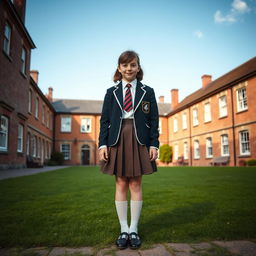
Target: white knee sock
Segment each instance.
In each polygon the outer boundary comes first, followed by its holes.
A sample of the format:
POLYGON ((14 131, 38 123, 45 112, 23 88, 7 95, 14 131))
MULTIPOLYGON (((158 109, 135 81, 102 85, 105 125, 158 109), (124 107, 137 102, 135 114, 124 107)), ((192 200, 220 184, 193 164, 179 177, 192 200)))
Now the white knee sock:
POLYGON ((129 233, 135 232, 138 233, 138 222, 139 220, 142 207, 142 202, 144 201, 135 201, 131 200, 130 202, 131 214, 131 222, 129 230, 129 233))
POLYGON ((118 217, 119 218, 119 222, 121 227, 121 233, 123 232, 127 232, 128 234, 129 230, 129 229, 127 221, 127 214, 128 202, 126 201, 115 201, 116 208, 118 217))

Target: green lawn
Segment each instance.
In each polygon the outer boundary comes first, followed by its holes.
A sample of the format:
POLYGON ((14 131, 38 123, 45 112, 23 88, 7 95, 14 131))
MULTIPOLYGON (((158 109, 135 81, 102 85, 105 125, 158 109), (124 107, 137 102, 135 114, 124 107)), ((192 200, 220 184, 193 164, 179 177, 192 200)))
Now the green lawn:
MULTIPOLYGON (((0 181, 0 246, 95 246, 100 247, 112 245, 120 231, 114 203, 114 195, 115 189, 114 176, 105 175, 100 172, 98 167, 72 167, 66 169, 0 181)), ((216 240, 256 239, 256 167, 239 168, 221 167, 217 168, 211 167, 179 167, 167 168, 161 167, 157 173, 143 177, 143 205, 139 228, 139 233, 143 240, 143 246, 164 242, 192 242, 216 240)))

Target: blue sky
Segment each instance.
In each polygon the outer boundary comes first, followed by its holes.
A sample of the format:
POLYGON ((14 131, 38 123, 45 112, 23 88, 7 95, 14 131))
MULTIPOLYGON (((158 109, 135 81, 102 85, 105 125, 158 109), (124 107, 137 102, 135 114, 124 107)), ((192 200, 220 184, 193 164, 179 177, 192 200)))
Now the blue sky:
POLYGON ((26 21, 26 26, 37 48, 32 51, 31 68, 39 71, 39 86, 44 93, 48 92, 48 87, 52 85, 54 98, 77 99, 94 99, 103 100, 106 90, 114 84, 112 80, 119 55, 124 51, 130 49, 138 52, 144 72, 144 78, 142 82, 154 88, 157 99, 161 95, 165 96, 165 102, 170 102, 170 90, 178 87, 180 100, 201 87, 201 75, 210 74, 215 79, 248 60, 256 55, 256 0, 192 0, 188 1, 180 0, 78 0, 71 1, 65 0, 27 0, 26 21))

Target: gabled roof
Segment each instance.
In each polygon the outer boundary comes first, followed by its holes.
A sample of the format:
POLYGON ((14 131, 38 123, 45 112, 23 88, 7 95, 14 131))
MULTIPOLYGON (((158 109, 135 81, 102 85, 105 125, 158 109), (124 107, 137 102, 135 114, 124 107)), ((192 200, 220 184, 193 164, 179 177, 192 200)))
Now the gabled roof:
MULTIPOLYGON (((61 113, 90 114, 94 114, 101 115, 103 101, 99 100, 88 100, 68 99, 53 99, 53 100, 52 104, 56 112, 60 114, 61 113)), ((171 104, 169 103, 158 103, 159 115, 164 116, 165 116, 170 112, 171 108, 171 104)))
POLYGON ((198 90, 194 92, 182 100, 169 114, 172 115, 188 107, 197 103, 198 102, 211 96, 236 84, 256 75, 256 57, 254 57, 246 62, 227 73, 215 80, 210 83, 205 87, 198 90))

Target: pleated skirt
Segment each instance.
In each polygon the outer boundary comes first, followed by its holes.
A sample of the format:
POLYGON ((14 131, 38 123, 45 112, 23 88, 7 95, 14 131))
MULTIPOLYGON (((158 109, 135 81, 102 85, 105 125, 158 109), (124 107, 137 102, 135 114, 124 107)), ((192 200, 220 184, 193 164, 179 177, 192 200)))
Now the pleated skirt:
POLYGON ((144 145, 139 144, 136 138, 135 131, 133 123, 133 119, 125 119, 122 121, 122 125, 118 142, 115 146, 108 147, 108 161, 100 161, 100 168, 103 173, 111 175, 115 175, 119 177, 134 177, 143 175, 147 174, 151 174, 157 171, 156 161, 150 161, 149 153, 149 149, 144 145))

